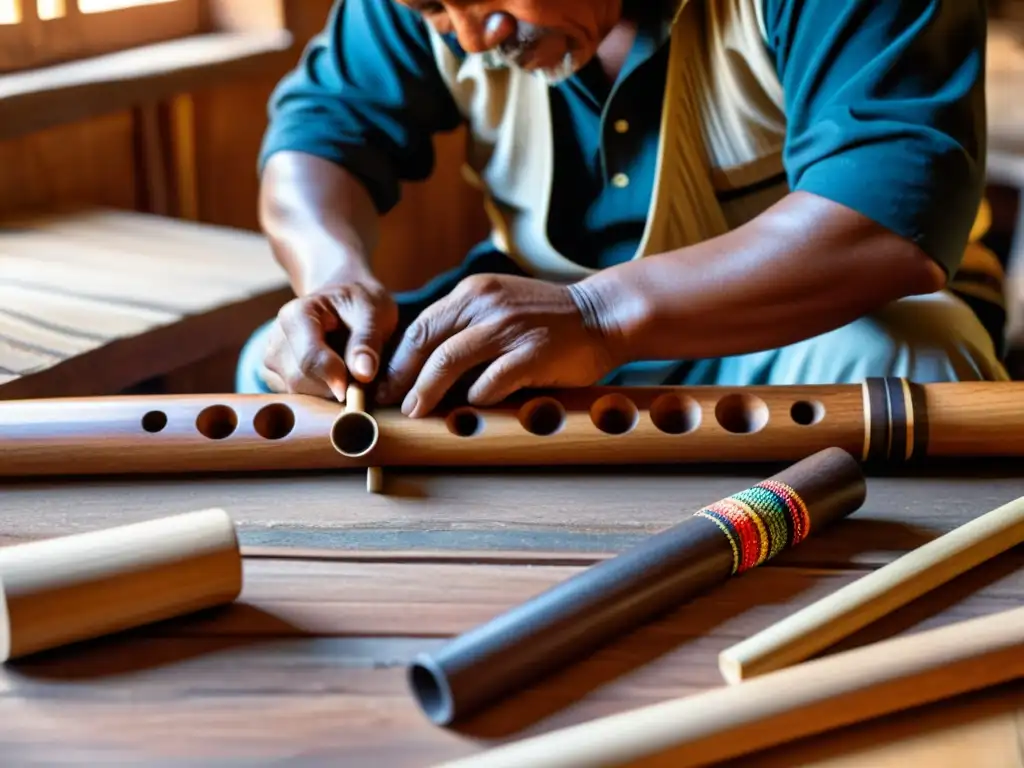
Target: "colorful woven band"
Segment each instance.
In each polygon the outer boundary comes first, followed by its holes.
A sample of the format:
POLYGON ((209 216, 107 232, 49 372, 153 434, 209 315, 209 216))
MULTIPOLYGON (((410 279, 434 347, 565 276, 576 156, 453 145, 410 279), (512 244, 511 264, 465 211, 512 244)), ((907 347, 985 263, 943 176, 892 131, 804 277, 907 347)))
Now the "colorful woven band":
POLYGON ((727 498, 712 503, 695 513, 699 517, 710 520, 722 531, 729 543, 733 557, 732 574, 737 574, 758 566, 777 555, 789 546, 800 542, 809 534, 810 520, 805 503, 792 488, 776 481, 768 480, 727 498))

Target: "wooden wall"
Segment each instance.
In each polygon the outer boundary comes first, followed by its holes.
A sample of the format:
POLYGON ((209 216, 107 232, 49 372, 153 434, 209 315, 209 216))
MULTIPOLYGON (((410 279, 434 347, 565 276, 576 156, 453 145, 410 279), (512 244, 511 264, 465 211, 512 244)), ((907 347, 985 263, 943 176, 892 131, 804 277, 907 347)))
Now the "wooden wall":
MULTIPOLYGON (((0 212, 43 209, 70 204, 97 204, 131 209, 136 203, 136 176, 133 164, 133 125, 130 113, 120 113, 74 125, 61 127, 10 142, 0 142, 0 212)), ((438 137, 438 169, 430 182, 407 186, 401 206, 385 218, 383 243, 375 258, 378 274, 395 290, 416 287, 437 272, 458 263, 467 249, 487 231, 475 192, 464 185, 459 172, 462 155, 461 134, 438 137)), ((266 120, 267 98, 284 69, 263 79, 240 81, 194 94, 200 221, 257 230, 255 161, 266 120)), ((332 0, 287 0, 289 22, 300 47, 322 28, 332 0)))

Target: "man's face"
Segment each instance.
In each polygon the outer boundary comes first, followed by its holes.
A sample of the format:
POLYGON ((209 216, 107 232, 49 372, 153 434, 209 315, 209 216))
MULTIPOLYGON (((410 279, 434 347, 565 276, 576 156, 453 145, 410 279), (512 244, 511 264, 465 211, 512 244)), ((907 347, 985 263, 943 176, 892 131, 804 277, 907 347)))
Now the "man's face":
POLYGON ((518 67, 535 73, 554 85, 570 76, 595 55, 602 40, 620 20, 623 0, 397 0, 402 4, 420 13, 442 34, 454 33, 463 49, 470 53, 482 53, 490 64, 518 67))

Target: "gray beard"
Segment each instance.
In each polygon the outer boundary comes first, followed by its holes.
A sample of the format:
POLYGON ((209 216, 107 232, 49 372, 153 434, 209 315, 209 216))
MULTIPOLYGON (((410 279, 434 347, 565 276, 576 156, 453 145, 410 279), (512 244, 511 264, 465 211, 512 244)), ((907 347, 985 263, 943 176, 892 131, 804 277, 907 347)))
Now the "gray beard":
MULTIPOLYGON (((565 55, 560 63, 554 67, 528 71, 528 73, 541 79, 549 86, 556 86, 567 80, 576 73, 578 67, 573 54, 570 50, 565 55)), ((507 55, 501 51, 493 49, 482 54, 482 59, 486 69, 496 69, 519 68, 514 56, 507 55)))

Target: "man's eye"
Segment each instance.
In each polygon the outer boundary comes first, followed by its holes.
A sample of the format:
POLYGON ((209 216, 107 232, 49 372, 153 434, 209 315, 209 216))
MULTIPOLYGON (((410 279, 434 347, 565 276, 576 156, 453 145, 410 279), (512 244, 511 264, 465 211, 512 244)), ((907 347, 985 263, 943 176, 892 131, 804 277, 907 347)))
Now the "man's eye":
POLYGON ((437 2, 428 2, 420 5, 419 9, 423 14, 430 15, 440 14, 444 12, 444 8, 442 4, 437 2))

